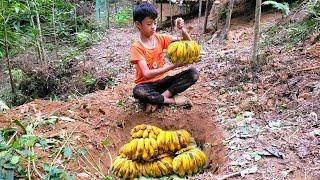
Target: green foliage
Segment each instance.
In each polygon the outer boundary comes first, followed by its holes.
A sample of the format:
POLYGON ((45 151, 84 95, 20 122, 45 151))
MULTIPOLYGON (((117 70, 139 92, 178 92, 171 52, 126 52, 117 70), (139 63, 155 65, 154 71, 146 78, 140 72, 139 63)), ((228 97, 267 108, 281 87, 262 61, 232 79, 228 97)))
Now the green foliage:
POLYGON ((47 164, 43 163, 45 164, 42 164, 42 166, 43 170, 47 173, 40 179, 46 180, 50 179, 51 180, 58 180, 62 179, 67 180, 72 180, 73 178, 73 176, 72 176, 64 171, 64 170, 59 168, 56 166, 51 166, 47 164))
POLYGON ((266 37, 268 37, 264 39, 263 45, 284 45, 284 49, 287 50, 291 49, 293 47, 298 43, 304 42, 308 38, 310 34, 313 34, 313 32, 319 32, 320 30, 320 3, 319 0, 315 6, 311 5, 313 4, 308 3, 308 12, 310 15, 302 21, 295 23, 290 23, 286 25, 278 26, 271 27, 266 33, 266 37))
POLYGON ((308 8, 308 13, 310 13, 314 18, 318 19, 319 22, 320 20, 320 1, 316 1, 318 2, 314 5, 313 6, 312 0, 309 0, 307 4, 308 8))
POLYGON ((272 5, 272 7, 284 13, 286 14, 284 15, 288 15, 290 11, 289 4, 285 2, 283 3, 279 3, 275 1, 265 1, 261 4, 264 5, 272 5))
POLYGON ((122 27, 126 25, 130 22, 132 22, 132 13, 131 9, 127 8, 122 8, 121 10, 116 13, 113 17, 115 21, 116 25, 122 27))
POLYGON ((16 86, 17 85, 24 79, 22 78, 25 78, 24 72, 20 69, 14 68, 16 69, 12 69, 11 71, 14 82, 16 82, 16 86))
POLYGON ((89 73, 84 73, 86 74, 83 74, 80 78, 83 83, 87 86, 89 86, 93 85, 96 81, 96 80, 93 76, 93 75, 89 73))
MULTIPOLYGON (((57 142, 57 140, 49 138, 47 139, 39 137, 33 134, 34 129, 43 125, 49 125, 45 123, 50 121, 53 119, 43 119, 35 120, 27 118, 20 121, 16 120, 15 124, 21 127, 25 131, 22 133, 17 133, 16 128, 12 128, 0 129, 0 179, 4 178, 11 179, 16 179, 16 176, 19 176, 20 178, 27 179, 27 170, 25 165, 32 162, 30 161, 38 162, 38 158, 35 153, 31 152, 31 148, 39 147, 40 150, 46 151, 49 153, 55 152, 59 147, 54 144, 61 144, 61 142, 57 142), (15 139, 12 141, 12 137, 15 139)), ((62 169, 57 166, 53 165, 53 166, 43 163, 42 166, 43 170, 45 173, 41 179, 64 179, 68 180, 74 177, 67 173, 62 169)), ((62 149, 63 156, 68 159, 72 154, 71 148, 67 147, 62 149)))
POLYGON ((76 33, 76 40, 78 45, 82 47, 88 46, 92 41, 91 40, 91 36, 88 32, 84 31, 81 31, 83 32, 76 33))

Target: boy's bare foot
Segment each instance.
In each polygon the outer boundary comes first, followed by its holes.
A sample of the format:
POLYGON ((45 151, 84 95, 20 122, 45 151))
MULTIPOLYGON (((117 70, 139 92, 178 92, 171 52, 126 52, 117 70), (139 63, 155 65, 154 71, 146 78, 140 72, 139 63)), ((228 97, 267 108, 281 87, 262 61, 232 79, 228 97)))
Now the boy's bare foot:
POLYGON ((158 105, 147 104, 146 107, 146 112, 149 113, 155 112, 158 107, 158 105))
POLYGON ((190 101, 187 97, 183 96, 178 95, 174 96, 175 104, 175 105, 180 106, 192 107, 192 104, 191 99, 190 101))

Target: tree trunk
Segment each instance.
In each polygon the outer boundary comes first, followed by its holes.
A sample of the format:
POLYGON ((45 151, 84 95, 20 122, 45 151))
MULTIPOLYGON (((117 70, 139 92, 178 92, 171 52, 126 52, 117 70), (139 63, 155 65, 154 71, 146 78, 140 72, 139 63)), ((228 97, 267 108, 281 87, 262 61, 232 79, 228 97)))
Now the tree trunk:
MULTIPOLYGON (((198 20, 198 24, 201 24, 201 19, 200 21, 202 9, 202 0, 199 0, 199 7, 198 20)), ((201 26, 199 26, 199 31, 201 28, 201 26)))
MULTIPOLYGON (((39 40, 37 40, 36 45, 37 46, 36 49, 37 53, 38 57, 37 55, 38 59, 38 63, 40 64, 44 63, 43 62, 42 56, 43 57, 41 53, 41 49, 40 45, 39 40)), ((36 29, 34 21, 32 15, 31 18, 30 17, 32 25, 34 29, 36 29)))
MULTIPOLYGON (((106 8, 107 14, 107 29, 111 28, 110 27, 110 4, 109 0, 106 0, 106 2, 107 8, 106 6, 107 10, 106 8)), ((132 8, 133 6, 132 10, 134 7, 134 4, 132 4, 132 8)))
POLYGON ((230 27, 230 25, 232 14, 234 4, 234 0, 230 0, 229 2, 229 6, 228 13, 226 21, 226 26, 225 33, 223 38, 226 39, 228 38, 228 34, 230 27))
POLYGON ((172 5, 171 0, 169 0, 170 12, 169 11, 170 15, 170 21, 171 31, 173 31, 173 25, 172 12, 172 5))
POLYGON ((74 9, 74 13, 75 19, 74 17, 75 27, 75 32, 77 33, 78 32, 77 19, 77 10, 75 6, 74 9))
POLYGON ((55 19, 55 0, 53 0, 52 15, 53 31, 54 35, 55 51, 56 60, 60 59, 59 58, 58 53, 58 47, 57 36, 56 32, 55 19))
POLYGON ((209 1, 210 0, 206 0, 205 16, 204 27, 204 32, 205 34, 207 29, 208 15, 209 1))
POLYGON ((255 18, 254 38, 254 40, 252 52, 252 64, 254 68, 256 65, 260 65, 259 64, 258 60, 259 61, 257 57, 259 49, 260 32, 260 28, 261 10, 261 0, 256 0, 255 18))
POLYGON ((42 58, 45 64, 47 63, 45 52, 43 43, 43 39, 41 25, 40 20, 39 13, 40 12, 36 11, 36 15, 37 23, 39 34, 39 41, 41 52, 42 58))
POLYGON ((163 4, 161 0, 160 5, 160 23, 162 23, 163 19, 162 21, 162 17, 163 15, 162 16, 163 8, 163 4))
POLYGON ((15 84, 14 84, 11 70, 11 66, 9 56, 9 46, 8 39, 7 35, 8 37, 6 25, 5 23, 4 30, 4 42, 6 47, 5 51, 7 52, 5 52, 6 56, 6 61, 9 74, 10 81, 12 93, 14 94, 16 93, 15 88, 15 84))

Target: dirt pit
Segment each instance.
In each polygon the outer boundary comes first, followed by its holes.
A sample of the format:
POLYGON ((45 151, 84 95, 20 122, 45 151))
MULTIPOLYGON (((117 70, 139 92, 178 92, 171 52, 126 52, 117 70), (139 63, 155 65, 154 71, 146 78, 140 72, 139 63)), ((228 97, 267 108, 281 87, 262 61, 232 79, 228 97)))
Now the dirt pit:
MULTIPOLYGON (((225 161, 225 150, 222 144, 223 136, 223 132, 214 122, 212 109, 208 110, 207 104, 197 103, 190 109, 186 109, 182 107, 166 106, 160 108, 155 112, 151 114, 147 114, 142 105, 135 101, 130 94, 132 87, 124 84, 104 91, 100 91, 69 102, 59 102, 36 100, 32 102, 18 107, 7 112, 1 116, 1 127, 15 126, 11 123, 11 119, 19 119, 23 122, 26 116, 30 116, 35 121, 47 120, 50 116, 67 117, 71 119, 59 118, 53 125, 47 126, 40 126, 35 129, 34 134, 40 137, 47 138, 59 137, 63 139, 56 147, 60 146, 66 141, 67 137, 71 137, 67 142, 65 146, 70 147, 75 155, 80 148, 84 148, 88 150, 87 158, 93 163, 95 161, 99 166, 105 175, 109 175, 110 161, 110 156, 114 158, 122 146, 130 141, 130 133, 132 128, 139 124, 148 124, 156 126, 165 130, 171 130, 186 129, 196 141, 198 146, 206 153, 208 160, 206 171, 213 172, 217 172, 225 161), (103 147, 102 142, 106 140, 110 142, 107 148, 103 147)), ((55 161, 67 171, 79 174, 85 172, 88 176, 97 178, 101 177, 86 161, 83 157, 75 156, 74 158, 64 159, 61 154, 55 161)), ((53 160, 54 156, 49 156, 52 150, 44 151, 35 148, 35 150, 40 160, 50 164, 53 160)), ((186 95, 192 98, 196 93, 191 89, 186 95)), ((80 179, 84 179, 81 177, 75 177, 80 179)))

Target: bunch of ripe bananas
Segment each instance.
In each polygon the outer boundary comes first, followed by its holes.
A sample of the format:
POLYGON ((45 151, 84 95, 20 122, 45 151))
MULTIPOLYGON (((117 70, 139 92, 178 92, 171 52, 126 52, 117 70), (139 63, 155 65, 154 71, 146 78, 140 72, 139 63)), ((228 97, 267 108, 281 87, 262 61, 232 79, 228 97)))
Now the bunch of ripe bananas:
POLYGON ((140 171, 142 176, 147 177, 153 177, 153 178, 165 176, 169 175, 173 173, 172 163, 173 161, 173 157, 169 156, 166 156, 153 161, 152 162, 138 163, 137 169, 140 171))
POLYGON ((153 138, 141 138, 137 139, 134 139, 132 140, 128 143, 123 146, 120 150, 120 154, 122 154, 126 157, 132 160, 141 160, 148 161, 152 158, 156 157, 158 154, 158 145, 155 139, 153 138))
POLYGON ((156 160, 147 162, 142 162, 134 161, 127 159, 127 158, 120 155, 115 158, 113 164, 112 168, 112 172, 117 176, 124 179, 132 179, 136 177, 142 177, 140 176, 149 177, 153 177, 153 178, 165 176, 169 175, 173 173, 173 166, 172 168, 173 157, 169 155, 163 156, 159 156, 156 160))
POLYGON ((186 148, 182 149, 175 154, 179 154, 173 159, 173 165, 172 163, 174 173, 180 175, 178 176, 182 177, 188 174, 189 175, 195 174, 199 172, 199 169, 203 167, 206 163, 206 156, 204 152, 203 152, 199 149, 193 146, 189 146, 186 148))
POLYGON ((178 62, 187 63, 191 64, 192 63, 198 62, 200 57, 200 48, 198 44, 194 41, 177 41, 170 44, 167 49, 167 56, 170 61, 174 63, 178 62))
POLYGON ((137 167, 137 162, 127 159, 127 158, 120 155, 121 156, 117 156, 113 161, 112 168, 112 172, 117 176, 124 179, 132 179, 138 176, 139 174, 139 172, 136 167, 137 167))
POLYGON ((185 130, 178 130, 176 131, 161 131, 159 135, 157 137, 157 142, 160 154, 167 152, 174 152, 179 150, 189 145, 190 143, 190 134, 185 130))
POLYGON ((158 135, 162 130, 159 128, 155 126, 144 124, 143 124, 135 126, 131 131, 131 134, 132 138, 154 138, 156 139, 158 135))
POLYGON ((175 173, 181 176, 189 174, 190 175, 198 172, 200 168, 204 166, 206 162, 206 157, 204 153, 197 148, 191 145, 191 136, 186 130, 166 131, 154 126, 144 124, 134 127, 131 131, 132 140, 121 148, 118 156, 114 160, 112 167, 111 167, 114 174, 119 177, 125 179, 131 179, 142 176, 155 178, 169 175, 175 173))

